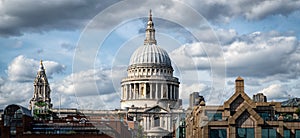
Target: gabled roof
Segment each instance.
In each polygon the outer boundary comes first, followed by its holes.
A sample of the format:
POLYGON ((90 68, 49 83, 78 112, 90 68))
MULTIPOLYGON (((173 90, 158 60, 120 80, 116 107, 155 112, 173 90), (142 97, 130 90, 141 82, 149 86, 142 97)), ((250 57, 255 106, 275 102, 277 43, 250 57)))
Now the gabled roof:
POLYGON ((237 108, 238 112, 236 112, 233 116, 228 119, 229 124, 235 125, 233 124, 237 123, 235 122, 238 118, 239 117, 245 112, 248 112, 250 115, 251 116, 256 120, 254 121, 258 124, 256 125, 260 125, 264 124, 264 121, 256 111, 252 109, 252 107, 246 102, 244 102, 237 108))
POLYGON ((247 102, 253 109, 255 106, 255 104, 251 98, 244 92, 235 92, 228 100, 224 102, 224 108, 230 108, 230 104, 239 96, 241 96, 244 100, 244 102, 247 102))
POLYGON ((238 81, 243 81, 244 79, 242 77, 238 76, 239 77, 235 80, 238 81))

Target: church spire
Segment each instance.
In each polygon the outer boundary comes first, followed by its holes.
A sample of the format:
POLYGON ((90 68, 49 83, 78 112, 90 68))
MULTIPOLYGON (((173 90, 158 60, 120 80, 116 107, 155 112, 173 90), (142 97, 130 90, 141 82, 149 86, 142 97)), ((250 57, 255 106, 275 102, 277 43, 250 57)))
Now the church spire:
POLYGON ((157 43, 155 39, 155 33, 154 24, 152 20, 152 16, 151 9, 150 9, 148 21, 146 31, 146 37, 144 41, 144 45, 150 45, 154 44, 156 45, 157 43))
POLYGON ((41 71, 45 71, 44 68, 43 63, 42 62, 44 61, 40 60, 40 67, 38 71, 40 72, 41 71))
POLYGON ((32 109, 32 114, 36 116, 37 117, 42 116, 46 114, 49 114, 49 111, 52 107, 50 95, 51 90, 48 82, 45 70, 43 64, 42 60, 41 59, 39 68, 37 74, 37 75, 34 81, 34 92, 33 97, 30 101, 30 105, 29 107, 31 111, 32 109))

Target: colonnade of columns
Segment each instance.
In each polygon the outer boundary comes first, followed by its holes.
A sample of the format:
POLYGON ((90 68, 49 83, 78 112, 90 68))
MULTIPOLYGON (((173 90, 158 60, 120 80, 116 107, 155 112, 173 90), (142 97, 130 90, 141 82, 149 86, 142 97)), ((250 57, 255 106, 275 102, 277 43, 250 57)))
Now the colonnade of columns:
POLYGON ((168 115, 163 115, 157 114, 159 118, 159 125, 157 126, 155 124, 155 120, 154 116, 144 116, 143 118, 143 122, 142 126, 144 127, 144 130, 151 130, 151 128, 155 127, 160 127, 164 128, 169 131, 172 131, 172 125, 173 127, 172 120, 172 116, 168 115))
POLYGON ((177 100, 179 97, 179 90, 178 85, 174 84, 160 83, 131 83, 129 84, 123 84, 122 87, 122 99, 124 100, 143 99, 164 99, 177 100))
POLYGON ((141 67, 137 68, 132 68, 128 70, 128 77, 146 76, 173 76, 173 69, 171 68, 154 68, 156 69, 146 67, 142 68, 141 67))

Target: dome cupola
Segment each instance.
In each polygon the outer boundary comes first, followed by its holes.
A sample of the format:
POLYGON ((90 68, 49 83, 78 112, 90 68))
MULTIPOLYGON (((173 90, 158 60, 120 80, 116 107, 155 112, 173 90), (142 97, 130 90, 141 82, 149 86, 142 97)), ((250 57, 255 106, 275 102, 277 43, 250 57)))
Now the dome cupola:
POLYGON ((150 12, 146 29, 146 37, 144 41, 144 45, 140 47, 135 51, 131 57, 129 65, 132 66, 145 66, 152 65, 150 66, 156 65, 168 67, 172 68, 171 63, 171 61, 168 54, 165 50, 158 46, 157 47, 157 42, 155 39, 155 33, 154 24, 152 20, 152 18, 151 9, 150 12))
POLYGON ((167 52, 161 47, 157 46, 157 42, 155 38, 155 33, 154 24, 152 20, 151 9, 150 12, 145 32, 146 33, 145 37, 144 44, 135 50, 130 59, 129 65, 127 71, 127 77, 123 78, 121 84, 122 97, 121 100, 121 108, 132 107, 143 107, 146 105, 150 107, 158 105, 165 108, 170 108, 168 107, 176 108, 181 105, 181 101, 179 98, 179 79, 173 76, 173 69, 171 64, 171 60, 167 52))

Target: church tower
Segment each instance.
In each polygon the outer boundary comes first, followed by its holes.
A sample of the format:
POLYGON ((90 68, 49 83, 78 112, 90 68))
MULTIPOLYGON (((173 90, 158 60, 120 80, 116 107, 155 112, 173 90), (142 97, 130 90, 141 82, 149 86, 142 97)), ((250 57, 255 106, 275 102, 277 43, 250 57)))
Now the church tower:
POLYGON ((32 114, 35 116, 39 117, 40 116, 44 116, 48 114, 49 114, 49 109, 53 108, 52 107, 50 95, 51 90, 48 82, 44 67, 41 59, 40 64, 40 66, 36 77, 34 81, 34 93, 33 97, 30 101, 30 105, 29 109, 32 110, 32 114))

